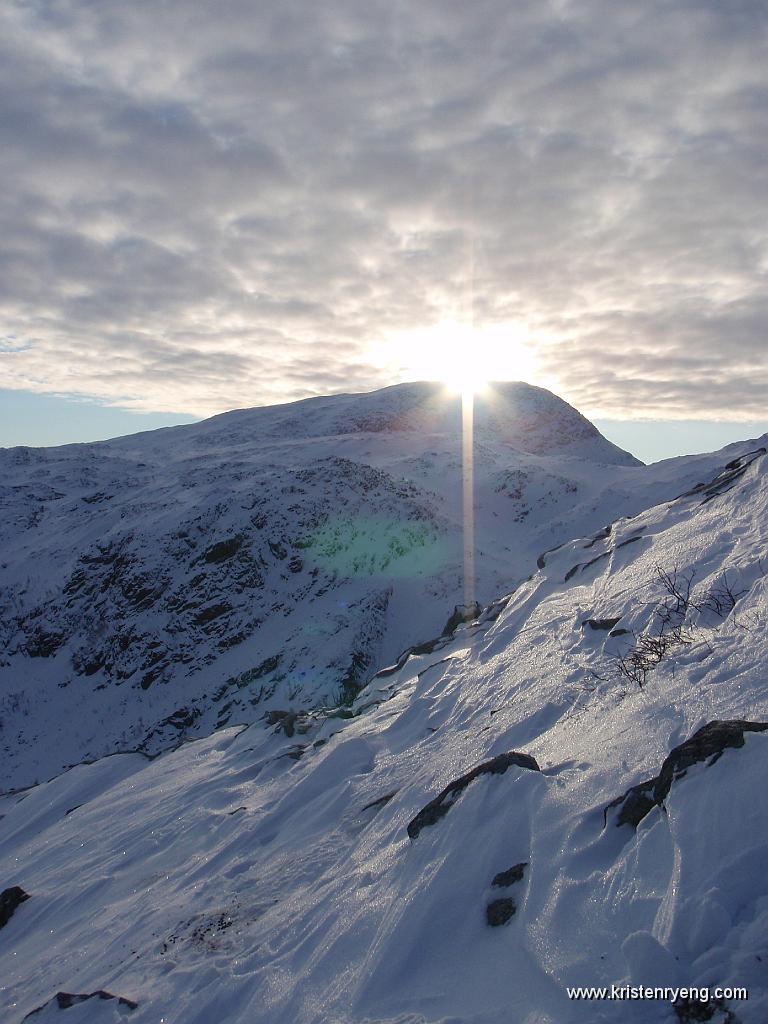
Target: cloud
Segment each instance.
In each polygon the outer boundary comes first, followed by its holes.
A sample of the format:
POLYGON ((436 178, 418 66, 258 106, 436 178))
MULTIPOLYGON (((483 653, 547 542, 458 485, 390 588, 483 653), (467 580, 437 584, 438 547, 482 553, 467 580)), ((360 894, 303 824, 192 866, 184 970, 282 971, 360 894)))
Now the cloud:
POLYGON ((292 2, 229 0, 213 5, 27 0, 3 8, 0 61, 0 232, 1 364, 7 386, 88 395, 132 408, 207 413, 332 391, 352 391, 392 383, 400 370, 372 357, 389 338, 473 313, 477 327, 526 324, 539 369, 537 378, 593 416, 762 417, 768 385, 768 302, 764 299, 768 244, 762 222, 768 162, 768 84, 763 61, 768 25, 763 4, 684 0, 620 6, 605 0, 459 4, 457 0, 292 2))

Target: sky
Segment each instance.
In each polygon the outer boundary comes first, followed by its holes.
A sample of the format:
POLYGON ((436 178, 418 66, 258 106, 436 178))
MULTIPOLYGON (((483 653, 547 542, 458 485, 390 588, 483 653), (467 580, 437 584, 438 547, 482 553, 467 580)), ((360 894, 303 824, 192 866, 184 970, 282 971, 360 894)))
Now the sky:
POLYGON ((234 408, 444 376, 448 360, 478 377, 524 379, 554 391, 596 421, 634 430, 635 449, 653 434, 697 450, 768 430, 768 230, 768 10, 763 0, 663 0, 618 4, 613 0, 475 0, 365 0, 219 0, 215 5, 176 0, 7 0, 0 10, 0 398, 0 444, 60 443, 195 419, 234 408))

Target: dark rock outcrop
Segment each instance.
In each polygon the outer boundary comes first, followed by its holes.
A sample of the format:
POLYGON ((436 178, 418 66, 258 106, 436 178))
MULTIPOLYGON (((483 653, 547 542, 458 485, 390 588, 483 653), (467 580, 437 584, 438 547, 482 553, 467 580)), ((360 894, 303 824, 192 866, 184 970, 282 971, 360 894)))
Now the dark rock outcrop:
POLYGON ((30 659, 39 657, 46 658, 53 656, 66 641, 66 635, 60 631, 38 627, 30 632, 25 645, 25 650, 30 659))
POLYGON ((678 499, 700 495, 704 495, 703 505, 732 489, 736 482, 746 471, 755 460, 766 454, 767 448, 761 447, 736 458, 727 464, 722 471, 709 481, 700 483, 690 490, 680 495, 678 499))
POLYGON ((616 826, 628 824, 635 828, 652 809, 656 804, 653 794, 656 779, 654 778, 631 787, 626 793, 612 801, 606 808, 604 814, 604 819, 606 823, 609 810, 615 806, 620 808, 616 818, 616 826))
POLYGON ((768 723, 753 722, 742 720, 714 720, 703 727, 682 744, 672 750, 663 764, 654 789, 654 796, 657 803, 661 803, 669 792, 673 781, 683 776, 688 768, 694 764, 712 758, 708 763, 713 764, 727 748, 739 748, 744 746, 744 732, 763 732, 768 730, 768 723))
POLYGON ((275 726, 275 733, 283 732, 288 738, 294 737, 294 733, 304 734, 308 732, 312 723, 312 717, 306 713, 289 710, 275 710, 267 711, 265 718, 266 725, 275 726))
POLYGON ((586 619, 582 624, 582 628, 589 626, 592 630, 601 631, 609 631, 613 629, 620 620, 621 616, 598 619, 586 619))
POLYGON ((639 534, 624 540, 615 546, 617 550, 631 544, 643 539, 642 535, 639 534))
POLYGON ((450 783, 411 820, 407 827, 409 837, 414 840, 423 828, 433 825, 446 814, 467 786, 477 778, 485 774, 503 774, 509 767, 516 766, 535 771, 540 771, 539 765, 533 757, 525 753, 513 751, 501 754, 479 765, 450 783))
POLYGON ((14 886, 4 889, 0 895, 0 928, 4 927, 13 915, 18 906, 31 897, 19 886, 14 886))
POLYGON ((525 870, 528 866, 528 862, 521 862, 506 870, 495 875, 491 883, 492 887, 508 887, 522 880, 524 875, 525 870))
POLYGON ((597 542, 610 536, 612 529, 612 525, 609 524, 595 534, 588 543, 584 545, 585 549, 593 547, 597 542))
POLYGON ((504 897, 495 900, 488 904, 486 908, 486 920, 488 925, 492 927, 497 927, 505 924, 513 917, 516 912, 517 908, 515 901, 510 897, 504 897))
POLYGON ((476 600, 468 605, 456 605, 443 630, 441 636, 451 636, 460 624, 471 622, 478 618, 482 612, 482 607, 476 600))
POLYGON ((721 997, 717 999, 710 999, 706 1002, 688 997, 678 997, 673 1004, 677 1020, 682 1024, 694 1024, 694 1022, 711 1022, 719 1024, 738 1024, 738 1019, 727 1006, 725 1000, 721 997))
POLYGON ((68 1009, 74 1005, 92 999, 111 1000, 116 999, 119 1005, 131 1010, 138 1008, 138 1003, 125 997, 116 996, 104 990, 98 990, 91 993, 82 994, 62 992, 57 992, 55 996, 46 1003, 32 1011, 23 1018, 25 1022, 54 1003, 60 1009, 68 1009))
POLYGON ((372 801, 363 806, 360 813, 370 809, 380 809, 393 799, 399 790, 396 789, 372 801))
POLYGON ((688 768, 699 762, 707 761, 711 766, 727 748, 738 748, 744 746, 744 732, 763 732, 768 730, 768 723, 752 722, 744 720, 714 720, 701 728, 688 739, 673 749, 663 762, 659 775, 633 787, 606 807, 605 821, 610 809, 619 806, 616 825, 629 824, 636 827, 654 806, 661 805, 668 794, 673 783, 685 775, 688 768))
POLYGON ((239 550, 243 544, 244 538, 241 534, 236 536, 220 541, 212 545, 205 550, 202 557, 206 563, 213 564, 225 561, 233 557, 239 550))
POLYGON ((283 732, 286 736, 290 738, 294 735, 297 713, 289 710, 279 710, 275 709, 267 712, 265 716, 265 721, 267 725, 276 727, 274 732, 283 732))

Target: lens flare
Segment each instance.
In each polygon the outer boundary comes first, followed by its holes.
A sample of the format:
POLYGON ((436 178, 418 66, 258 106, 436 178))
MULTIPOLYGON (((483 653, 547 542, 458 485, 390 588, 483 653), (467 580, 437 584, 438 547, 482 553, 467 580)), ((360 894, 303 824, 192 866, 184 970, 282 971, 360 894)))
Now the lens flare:
POLYGON ((474 415, 475 397, 483 392, 492 381, 523 380, 530 382, 540 375, 526 325, 518 321, 482 326, 451 320, 445 320, 430 326, 392 333, 378 342, 368 353, 371 362, 401 381, 425 380, 443 382, 450 391, 461 395, 462 413, 461 462, 462 466, 463 594, 465 606, 471 607, 476 599, 474 477, 474 415))
POLYGON ((475 602, 475 535, 474 512, 474 389, 462 390, 462 491, 464 604, 467 608, 475 602))
POLYGON ((444 382, 452 391, 465 395, 479 393, 493 380, 531 380, 537 373, 536 361, 528 339, 527 327, 519 322, 476 327, 450 320, 425 327, 394 333, 376 343, 370 355, 373 363, 389 371, 400 380, 428 380, 444 382))

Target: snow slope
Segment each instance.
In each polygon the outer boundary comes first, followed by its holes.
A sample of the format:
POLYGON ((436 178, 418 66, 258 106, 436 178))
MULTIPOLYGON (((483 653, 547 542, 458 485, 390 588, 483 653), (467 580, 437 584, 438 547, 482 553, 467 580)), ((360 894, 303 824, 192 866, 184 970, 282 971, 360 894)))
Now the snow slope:
MULTIPOLYGON (((45 780, 67 765, 122 749, 160 750, 224 725, 254 721, 272 708, 315 707, 353 695, 378 667, 427 635, 438 634, 463 595, 463 540, 460 406, 436 385, 410 383, 365 395, 338 396, 228 414, 197 424, 94 444, 0 450, 0 751, 4 764, 3 789, 45 780)), ((650 499, 637 461, 608 442, 575 410, 548 392, 522 384, 507 384, 477 405, 475 447, 477 597, 484 603, 530 573, 538 553, 580 531, 596 529, 615 515, 645 507, 650 499)))
POLYGON ((43 1006, 31 1021, 292 1024, 592 1024, 707 1020, 762 1024, 768 1019, 768 786, 768 732, 746 731, 742 743, 680 769, 658 805, 649 799, 635 825, 627 821, 627 791, 657 778, 672 751, 715 719, 768 723, 768 588, 766 438, 715 455, 643 469, 647 496, 666 490, 664 500, 550 551, 514 591, 488 605, 477 619, 376 674, 358 696, 349 720, 315 712, 220 731, 151 760, 139 753, 117 755, 71 769, 45 784, 0 799, 0 881, 30 893, 0 933, 0 1011, 10 1023, 43 1006), (572 1000, 568 986, 747 986, 750 999, 673 1005, 667 1000, 572 1000), (60 1011, 51 1001, 57 991, 87 994, 101 989, 137 1003, 136 1009, 95 998, 60 1011), (465 780, 469 771, 511 750, 533 757, 541 771, 515 764, 465 780), (491 884, 506 872, 509 885, 491 884))

